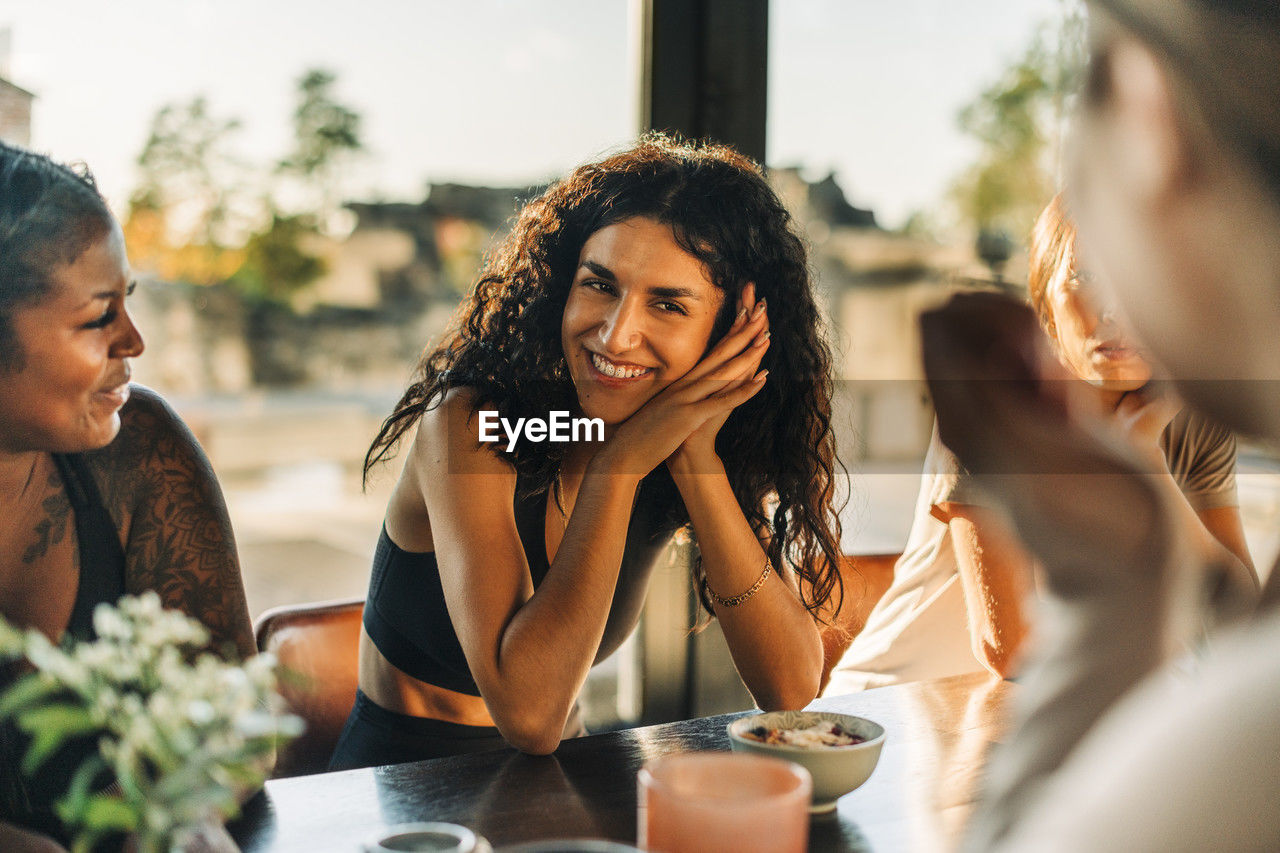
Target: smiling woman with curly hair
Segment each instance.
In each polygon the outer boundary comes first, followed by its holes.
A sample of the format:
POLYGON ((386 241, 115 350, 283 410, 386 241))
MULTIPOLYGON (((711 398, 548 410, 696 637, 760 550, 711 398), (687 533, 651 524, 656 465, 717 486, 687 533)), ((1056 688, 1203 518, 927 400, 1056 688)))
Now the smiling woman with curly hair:
POLYGON ((823 663, 817 617, 840 599, 839 528, 833 503, 836 460, 831 425, 831 358, 822 337, 804 248, 789 215, 754 163, 728 148, 647 135, 632 149, 581 167, 523 207, 508 237, 490 258, 445 341, 423 357, 417 376, 377 435, 366 458, 366 474, 409 437, 403 471, 389 503, 365 609, 359 696, 334 757, 334 768, 399 762, 511 744, 533 754, 553 751, 563 737, 582 732, 575 700, 591 666, 613 652, 637 623, 654 558, 677 529, 689 525, 700 549, 694 573, 704 607, 721 623, 741 678, 762 708, 800 708, 816 695, 823 663), (557 411, 604 426, 592 440, 555 441, 518 423, 545 423, 557 411))

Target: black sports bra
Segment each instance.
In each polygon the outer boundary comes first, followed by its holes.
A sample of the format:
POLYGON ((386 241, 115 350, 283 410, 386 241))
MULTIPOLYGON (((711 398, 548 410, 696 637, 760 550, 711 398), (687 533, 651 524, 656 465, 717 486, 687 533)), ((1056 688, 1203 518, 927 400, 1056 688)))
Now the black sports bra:
MULTIPOLYGON (((115 524, 104 505, 86 462, 80 454, 54 454, 54 458, 73 512, 77 538, 80 571, 76 598, 65 635, 76 640, 96 639, 91 616, 98 603, 114 603, 126 592, 125 556, 115 524)), ((72 775, 89 755, 97 751, 97 735, 74 738, 65 744, 31 778, 20 773, 18 767, 31 739, 7 720, 0 728, 0 819, 16 823, 65 839, 61 825, 52 812, 52 803, 67 791, 72 775)), ((4 688, 17 672, 0 667, 0 689, 4 688)))
MULTIPOLYGON (((375 552, 369 591, 363 614, 364 628, 384 657, 394 666, 422 681, 469 695, 480 696, 449 616, 434 552, 408 552, 395 545, 383 526, 375 552)), ((629 524, 619 577, 605 630, 596 658, 597 663, 614 652, 637 625, 654 561, 672 533, 662 528, 660 508, 646 498, 646 487, 642 484, 629 524)), ((515 519, 535 590, 549 571, 545 542, 545 526, 548 492, 514 501, 515 519)))

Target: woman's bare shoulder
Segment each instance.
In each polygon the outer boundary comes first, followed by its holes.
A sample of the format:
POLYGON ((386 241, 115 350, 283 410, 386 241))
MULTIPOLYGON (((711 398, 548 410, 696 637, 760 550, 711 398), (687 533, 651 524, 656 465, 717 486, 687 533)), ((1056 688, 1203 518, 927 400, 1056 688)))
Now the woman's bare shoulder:
POLYGON ((456 474, 480 473, 489 474, 507 473, 514 478, 515 471, 511 464, 496 453, 494 444, 481 439, 482 427, 481 414, 491 412, 496 414, 496 409, 482 402, 481 392, 469 387, 451 388, 437 404, 424 412, 416 433, 411 453, 416 467, 426 466, 431 467, 446 466, 447 473, 456 474))
POLYGON ((166 606, 179 609, 205 624, 212 631, 217 649, 233 646, 241 656, 253 653, 253 642, 233 534, 221 489, 209 461, 196 438, 170 406, 154 391, 133 385, 129 402, 121 411, 121 431, 109 446, 87 455, 106 505, 122 534, 126 555, 129 591, 157 590, 166 606))

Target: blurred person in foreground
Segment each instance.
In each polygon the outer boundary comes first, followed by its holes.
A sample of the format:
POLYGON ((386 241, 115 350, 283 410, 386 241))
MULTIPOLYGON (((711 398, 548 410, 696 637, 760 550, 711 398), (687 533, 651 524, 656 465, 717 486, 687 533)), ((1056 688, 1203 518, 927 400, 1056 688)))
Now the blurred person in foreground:
POLYGON ((689 525, 700 552, 694 579, 705 609, 719 620, 741 678, 762 709, 802 708, 816 696, 823 663, 818 620, 838 587, 838 523, 832 505, 835 458, 831 426, 830 355, 823 341, 805 252, 787 211, 755 164, 727 147, 679 142, 651 134, 632 149, 580 167, 523 207, 509 236, 490 258, 448 338, 423 358, 418 375, 368 452, 366 471, 406 438, 406 459, 386 512, 363 618, 359 695, 330 765, 336 769, 414 760, 512 745, 527 753, 551 753, 565 737, 584 733, 575 702, 592 666, 612 654, 636 626, 655 560, 676 530, 689 525), (485 420, 547 419, 554 410, 600 421, 601 432, 534 441, 504 428, 499 442, 483 439, 485 420))
MULTIPOLYGON (((90 178, 40 155, 0 143, 0 519, 0 614, 17 627, 39 629, 52 640, 93 638, 93 608, 125 595, 155 589, 164 604, 201 621, 211 631, 215 650, 231 655, 252 655, 254 644, 229 518, 211 467, 193 436, 168 406, 150 390, 130 385, 130 359, 142 354, 144 344, 125 307, 132 283, 120 228, 90 178)), ((0 849, 8 851, 61 849, 48 836, 63 836, 51 806, 66 791, 73 771, 96 746, 94 737, 81 738, 61 750, 32 778, 17 770, 28 739, 8 723, 0 729, 0 849)), ((17 674, 11 666, 0 668, 0 690, 17 674)))
MULTIPOLYGON (((988 670, 1004 678, 1015 674, 1028 634, 1034 628, 1033 567, 1031 558, 950 451, 939 440, 935 431, 928 453, 908 545, 895 567, 892 584, 870 614, 866 625, 841 658, 824 693, 834 695, 889 684, 988 670)), ((1078 382, 1073 390, 1084 404, 1095 406, 1138 444, 1159 451, 1159 469, 1173 479, 1188 508, 1188 530, 1207 554, 1225 546, 1235 558, 1231 582, 1255 591, 1257 583, 1244 535, 1236 489, 1236 442, 1231 433, 1153 389, 1151 368, 1119 328, 1113 310, 1100 307, 1097 286, 1076 255, 1076 230, 1059 195, 1045 208, 1032 233, 1029 256, 1029 299, 1057 359, 1078 382)))
MULTIPOLYGON (((1168 665, 1196 628, 1196 616, 1206 595, 1229 608, 1228 567, 1198 550, 1157 462, 1105 419, 1074 408, 1052 358, 1038 352, 1037 322, 1028 309, 990 297, 971 296, 923 317, 926 368, 944 441, 999 502, 1042 569, 1053 615, 1023 675, 1017 722, 989 765, 986 795, 972 818, 967 843, 970 850, 1079 851, 1280 850, 1280 574, 1270 572, 1258 603, 1240 599, 1241 624, 1220 634, 1207 659, 1189 673, 1168 665)), ((1146 353, 1171 377, 1186 403, 1237 433, 1280 445, 1280 110, 1280 4, 1234 0, 1096 0, 1090 3, 1092 54, 1081 102, 1069 185, 1084 247, 1146 353)))

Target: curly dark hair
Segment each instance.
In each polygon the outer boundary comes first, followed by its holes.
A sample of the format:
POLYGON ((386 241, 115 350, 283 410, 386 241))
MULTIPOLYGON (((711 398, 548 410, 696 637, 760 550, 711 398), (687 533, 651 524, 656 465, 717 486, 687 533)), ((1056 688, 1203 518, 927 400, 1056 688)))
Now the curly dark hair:
MULTIPOLYGON (((627 219, 642 216, 670 226, 680 247, 699 259, 725 297, 710 340, 715 342, 729 329, 744 286, 753 281, 758 297, 768 299, 771 345, 762 363, 772 377, 760 392, 732 412, 715 443, 737 500, 751 528, 771 533, 768 556, 774 565, 791 564, 801 580, 801 601, 816 619, 826 603, 843 599, 839 557, 840 525, 834 502, 837 461, 831 421, 831 354, 823 337, 804 245, 792 228, 792 218, 755 163, 727 146, 678 140, 659 134, 647 134, 631 149, 580 167, 524 206, 505 240, 491 253, 470 296, 463 302, 443 343, 423 355, 413 382, 385 422, 366 455, 364 473, 391 455, 405 433, 452 388, 467 387, 476 391, 476 406, 492 406, 505 418, 544 416, 549 409, 577 410, 577 398, 561 344, 561 321, 582 248, 593 232, 627 219)), ((526 494, 553 489, 567 448, 564 444, 523 442, 510 452, 494 446, 521 474, 526 494)), ((670 531, 689 523, 688 513, 664 465, 656 468, 644 483, 669 510, 670 531)), ((711 604, 699 559, 693 568, 703 606, 710 614, 711 604)))
POLYGON ((24 365, 24 355, 12 328, 12 311, 40 302, 52 288, 50 273, 55 267, 73 263, 86 248, 109 231, 114 220, 88 169, 62 165, 41 154, 0 142, 0 370, 19 370, 24 365))

